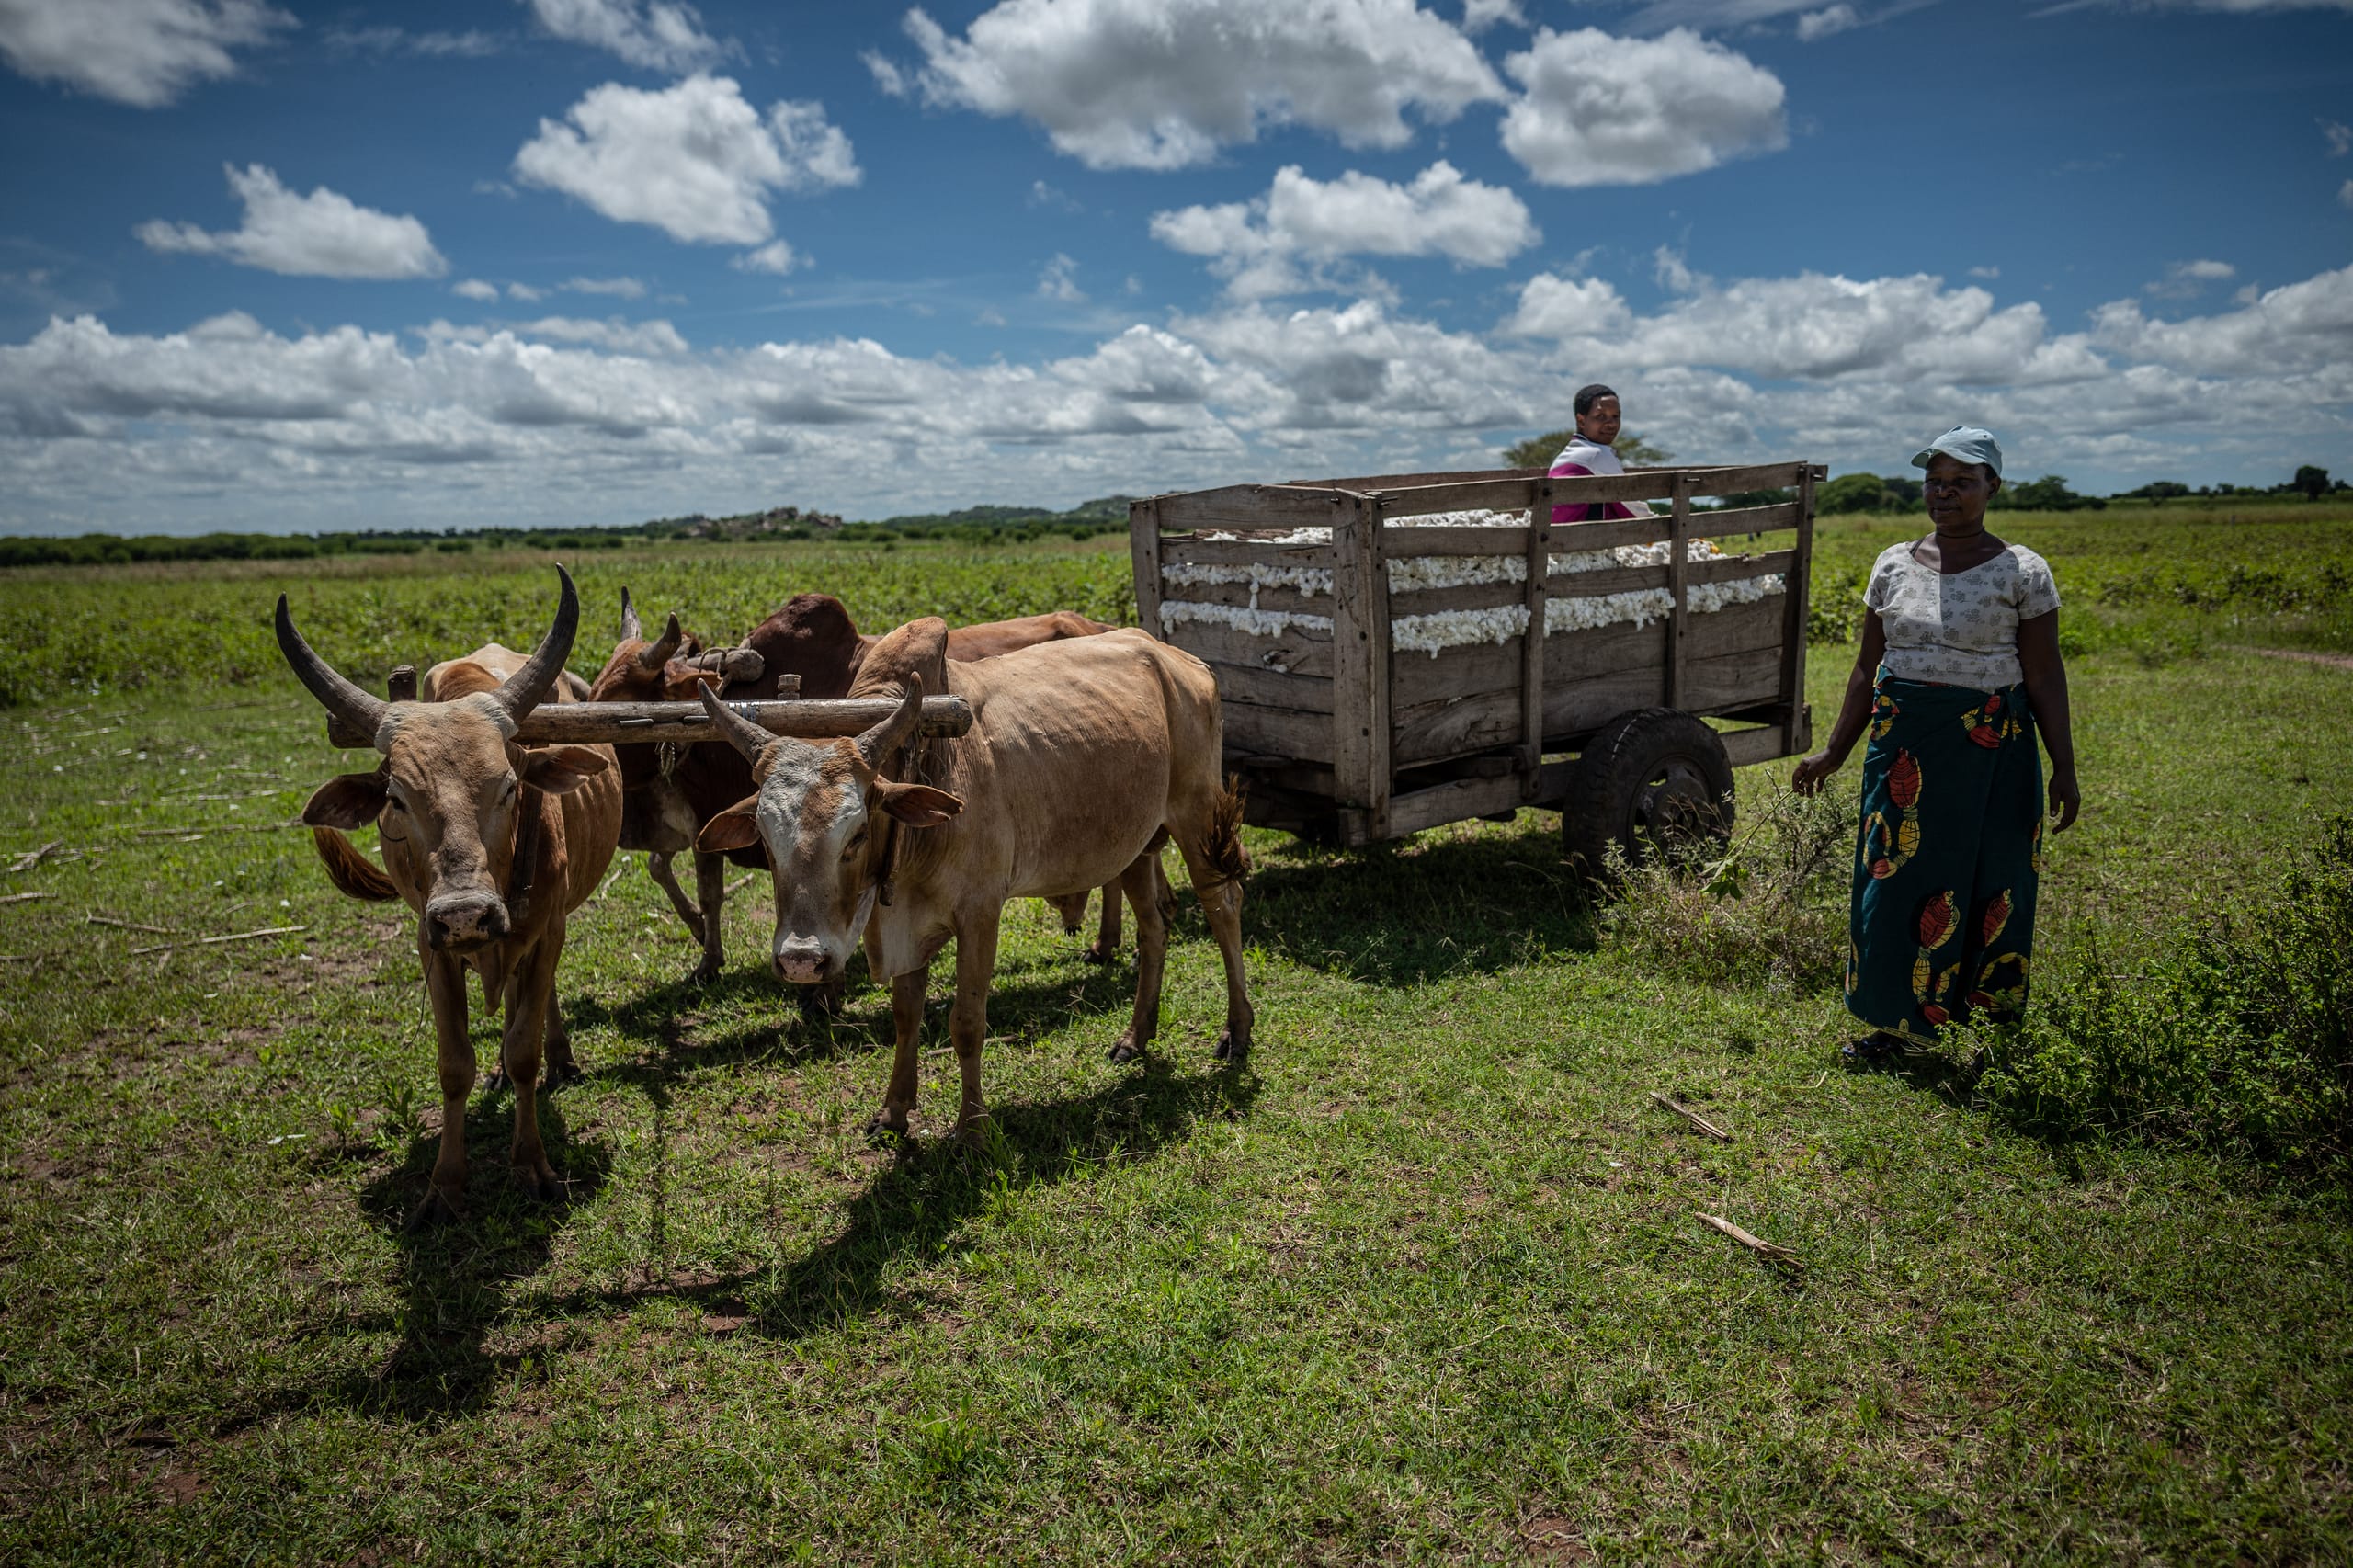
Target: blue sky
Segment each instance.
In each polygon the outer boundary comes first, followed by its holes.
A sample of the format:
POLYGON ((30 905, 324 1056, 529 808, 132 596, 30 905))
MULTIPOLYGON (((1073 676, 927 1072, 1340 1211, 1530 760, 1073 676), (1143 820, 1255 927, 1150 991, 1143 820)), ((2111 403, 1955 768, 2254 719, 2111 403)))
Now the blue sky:
POLYGON ((249 0, 13 0, 1 13, 0 341, 0 529, 18 532, 622 521, 790 503, 859 515, 1313 475, 1484 464, 1505 441, 1565 423, 1569 392, 1590 379, 1619 386, 1632 426, 1691 461, 1794 457, 1888 472, 1933 432, 1965 420, 2000 430, 2016 469, 2107 489, 2160 478, 2275 483, 2302 462, 2353 466, 2353 0, 1518 1, 1010 0, 910 9, 589 0, 297 6, 249 0))

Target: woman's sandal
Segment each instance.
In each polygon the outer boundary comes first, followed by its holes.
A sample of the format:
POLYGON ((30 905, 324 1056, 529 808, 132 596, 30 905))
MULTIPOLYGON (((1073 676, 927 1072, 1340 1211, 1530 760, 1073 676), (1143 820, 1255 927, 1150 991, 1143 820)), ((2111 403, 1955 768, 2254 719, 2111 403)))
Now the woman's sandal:
POLYGON ((1904 1043, 1897 1037, 1881 1032, 1847 1042, 1840 1049, 1841 1060, 1847 1066, 1858 1068, 1875 1064, 1904 1052, 1904 1043))

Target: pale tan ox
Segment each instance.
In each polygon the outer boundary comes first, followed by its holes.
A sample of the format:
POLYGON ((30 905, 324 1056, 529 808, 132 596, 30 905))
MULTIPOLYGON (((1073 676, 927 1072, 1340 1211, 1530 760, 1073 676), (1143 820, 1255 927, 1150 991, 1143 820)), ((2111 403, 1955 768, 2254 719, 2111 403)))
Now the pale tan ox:
POLYGON ((1221 949, 1227 983, 1226 1027, 1216 1055, 1236 1060, 1248 1050, 1253 1019, 1244 972, 1238 915, 1246 858, 1235 834, 1242 802, 1221 780, 1222 721, 1214 678, 1201 662, 1136 630, 1054 642, 974 664, 949 662, 944 622, 927 618, 881 638, 863 662, 852 696, 904 695, 896 715, 856 739, 812 741, 769 735, 706 694, 704 706, 753 767, 758 792, 712 819, 699 837, 705 851, 765 843, 774 872, 777 922, 771 959, 778 976, 791 985, 820 985, 839 975, 862 932, 872 973, 892 980, 897 1056, 884 1104, 871 1126, 904 1134, 916 1101, 916 1047, 930 960, 951 939, 956 943, 956 988, 949 1029, 962 1075, 957 1134, 970 1138, 986 1115, 979 1071, 1003 905, 1013 896, 1057 897, 1119 879, 1138 916, 1138 974, 1133 1017, 1110 1054, 1123 1062, 1141 1055, 1156 1029, 1167 934, 1156 894, 1160 844, 1175 839, 1221 949), (925 689, 943 689, 968 701, 973 720, 966 734, 910 746, 925 689))
POLYGON ((513 742, 516 722, 552 691, 571 699, 563 669, 578 621, 578 599, 570 577, 561 571, 561 602, 552 630, 528 661, 494 646, 430 670, 419 702, 384 702, 343 678, 302 642, 282 595, 277 608, 278 641, 295 674, 332 714, 373 741, 385 758, 375 771, 330 779, 302 811, 335 885, 356 898, 405 901, 418 915, 416 942, 436 1028, 443 1112, 439 1152, 426 1197, 408 1219, 412 1226, 461 1213, 466 1182, 465 1109, 476 1076, 463 978, 470 968, 479 976, 488 1009, 506 1013, 500 1054, 515 1096, 511 1165, 524 1191, 550 1199, 559 1190, 538 1129, 537 1096, 544 1041, 551 1080, 575 1073, 553 990, 569 915, 594 889, 614 854, 620 818, 620 786, 608 746, 521 747, 513 742), (372 822, 379 827, 385 864, 381 872, 342 834, 372 822))

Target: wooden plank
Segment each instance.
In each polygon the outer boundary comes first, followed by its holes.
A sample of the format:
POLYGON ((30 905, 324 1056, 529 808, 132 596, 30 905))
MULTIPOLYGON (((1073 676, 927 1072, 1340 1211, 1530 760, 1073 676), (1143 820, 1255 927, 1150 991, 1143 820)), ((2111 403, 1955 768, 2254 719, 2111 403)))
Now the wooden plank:
POLYGON ((1160 559, 1165 565, 1236 565, 1261 564, 1331 568, 1336 558, 1331 545, 1309 543, 1277 544, 1262 540, 1200 540, 1180 534, 1162 536, 1160 559))
POLYGON ((1540 480, 1523 477, 1394 488, 1382 488, 1370 493, 1383 519, 1462 510, 1524 511, 1531 506, 1540 480))
POLYGON ((1653 543, 1665 537, 1671 520, 1664 516, 1653 515, 1640 517, 1550 525, 1552 538, 1549 548, 1555 553, 1608 550, 1625 545, 1653 543))
POLYGON ((1696 514, 1695 526, 1701 537, 1720 539, 1736 534, 1773 532, 1796 526, 1800 507, 1795 502, 1764 506, 1711 510, 1696 514))
POLYGON ((1745 491, 1778 488, 1795 488, 1806 465, 1796 460, 1765 464, 1716 468, 1690 468, 1678 471, 1691 475, 1694 494, 1721 496, 1745 491))
POLYGON ((1359 502, 1352 517, 1335 535, 1340 559, 1335 577, 1334 678, 1336 800, 1376 815, 1385 803, 1388 778, 1385 682, 1373 679, 1376 658, 1385 666, 1388 631, 1376 526, 1370 503, 1359 502))
POLYGON ((1159 608, 1162 598, 1162 549, 1156 500, 1144 500, 1131 503, 1131 574, 1140 623, 1150 634, 1159 635, 1159 608))
POLYGON ((1519 782, 1527 798, 1533 798, 1542 760, 1544 732, 1544 650, 1546 642, 1547 568, 1546 558, 1549 528, 1533 527, 1525 530, 1527 551, 1523 587, 1528 613, 1527 630, 1521 640, 1523 653, 1520 683, 1522 722, 1518 760, 1521 772, 1519 782))
POLYGON ((1485 608, 1524 603, 1526 585, 1506 579, 1489 583, 1469 584, 1452 587, 1392 591, 1390 597, 1392 619, 1449 610, 1485 608))
POLYGON ((1813 545, 1815 479, 1827 470, 1806 465, 1797 483, 1797 540, 1789 572, 1782 665, 1779 694, 1790 715, 1785 723, 1784 746, 1794 753, 1810 741, 1810 723, 1804 702, 1810 621, 1810 572, 1813 545))
POLYGON ((1262 637, 1222 626, 1188 621, 1168 626, 1163 634, 1168 642, 1211 664, 1256 668, 1283 675, 1294 674, 1330 679, 1335 672, 1334 649, 1330 632, 1311 633, 1294 627, 1277 636, 1262 637))
POLYGON ((1331 490, 1261 484, 1245 484, 1155 497, 1160 526, 1165 532, 1230 527, 1284 529, 1305 526, 1331 526, 1347 507, 1345 493, 1331 490))
MULTIPOLYGON (((515 739, 525 744, 718 741, 726 738, 698 702, 543 703, 517 722, 515 739)), ((728 706, 770 733, 812 739, 858 735, 895 714, 900 703, 887 699, 797 699, 732 703, 728 706)), ((972 712, 963 698, 943 695, 924 698, 920 733, 928 735, 961 735, 972 726, 972 712)), ((373 738, 351 735, 331 722, 328 737, 333 744, 349 749, 371 748, 373 738)))
POLYGON ((1245 701, 1267 707, 1283 708, 1329 716, 1334 710, 1333 682, 1328 678, 1212 660, 1207 661, 1224 701, 1245 701))
POLYGON ((1722 732, 1720 736, 1733 767, 1747 767, 1795 755, 1785 740, 1785 732, 1779 724, 1722 732))
POLYGON ((1666 706, 1678 708, 1683 706, 1687 657, 1687 626, 1689 619, 1688 542, 1690 516, 1689 475, 1677 474, 1673 490, 1667 569, 1668 591, 1673 606, 1667 623, 1666 706))
POLYGON ((1459 779, 1396 795, 1391 802, 1388 836, 1399 836, 1453 822, 1515 810, 1529 803, 1564 799, 1574 763, 1554 762, 1531 774, 1526 786, 1517 774, 1493 778, 1459 779))
MULTIPOLYGON (((1611 568, 1590 572, 1554 574, 1550 581, 1550 591, 1554 597, 1589 597, 1662 587, 1672 589, 1671 566, 1663 564, 1655 566, 1611 568)), ((1774 551, 1753 555, 1729 556, 1711 561, 1686 562, 1685 580, 1691 586, 1788 573, 1792 563, 1793 551, 1774 551)))
POLYGON ((1327 713, 1315 713, 1226 699, 1221 702, 1225 749, 1251 755, 1311 759, 1328 756, 1332 750, 1334 717, 1327 713))

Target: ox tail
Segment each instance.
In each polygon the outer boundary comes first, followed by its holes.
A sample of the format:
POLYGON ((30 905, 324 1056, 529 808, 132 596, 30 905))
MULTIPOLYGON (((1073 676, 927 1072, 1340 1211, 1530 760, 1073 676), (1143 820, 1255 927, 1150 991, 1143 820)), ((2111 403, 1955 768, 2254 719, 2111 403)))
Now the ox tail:
POLYGON ((1244 814, 1244 786, 1239 775, 1230 775, 1213 804, 1206 850, 1207 857, 1222 881, 1238 881, 1250 870, 1250 861, 1237 832, 1244 814))
POLYGON ((392 881, 335 828, 313 827, 314 846, 333 883, 346 895, 367 902, 384 902, 398 899, 399 892, 392 881))

